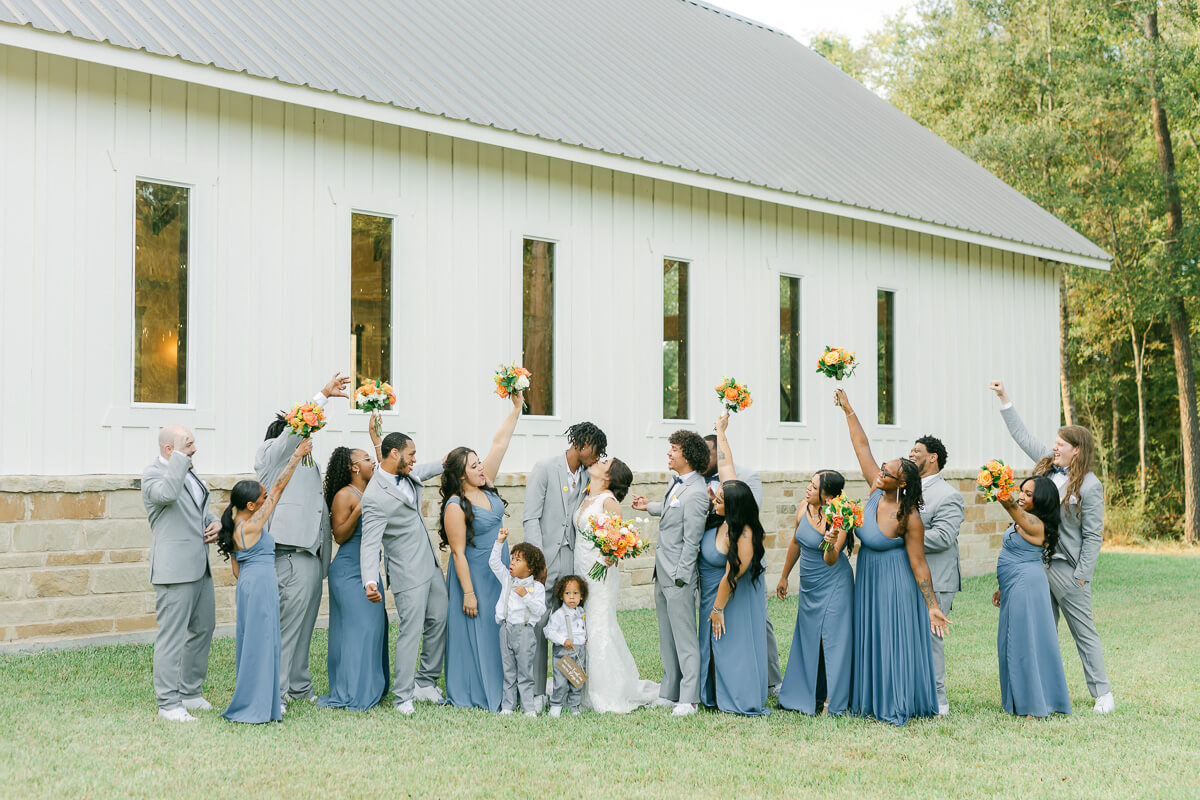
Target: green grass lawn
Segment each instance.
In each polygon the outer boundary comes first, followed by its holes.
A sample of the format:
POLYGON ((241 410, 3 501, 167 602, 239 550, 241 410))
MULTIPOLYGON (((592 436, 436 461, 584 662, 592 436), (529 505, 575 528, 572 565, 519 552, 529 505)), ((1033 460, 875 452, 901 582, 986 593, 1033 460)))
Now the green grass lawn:
MULTIPOLYGON (((1097 571, 1095 612, 1117 701, 1115 713, 1096 716, 1065 623, 1059 631, 1075 715, 1042 721, 1016 719, 1000 711, 995 646, 997 611, 990 604, 994 578, 969 579, 955 602, 947 654, 951 716, 898 728, 866 720, 810 718, 780 710, 763 719, 704 712, 679 720, 660 707, 626 715, 527 719, 418 704, 415 716, 403 718, 387 704, 364 714, 294 704, 280 725, 231 725, 208 711, 198 724, 180 725, 157 720, 151 683, 151 647, 133 645, 0 657, 0 797, 91 798, 192 796, 322 798, 560 797, 879 798, 1055 797, 1060 798, 1200 797, 1200 557, 1106 551, 1097 571)), ((653 611, 623 612, 622 625, 645 678, 661 676, 653 611)), ((220 710, 233 690, 233 641, 215 641, 205 694, 220 710)), ((787 659, 796 604, 771 600, 782 658, 787 659)), ((311 652, 316 685, 324 688, 325 635, 319 631, 311 652)))

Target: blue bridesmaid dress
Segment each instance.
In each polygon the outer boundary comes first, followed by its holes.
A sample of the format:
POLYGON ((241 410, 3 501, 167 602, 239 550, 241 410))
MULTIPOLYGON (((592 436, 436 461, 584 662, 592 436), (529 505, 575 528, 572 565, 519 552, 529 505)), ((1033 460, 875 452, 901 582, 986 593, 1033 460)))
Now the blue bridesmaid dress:
POLYGON ((371 603, 363 589, 360 570, 362 522, 360 517, 353 535, 339 547, 328 571, 329 601, 329 628, 327 664, 330 692, 317 700, 319 706, 359 710, 367 710, 379 703, 390 687, 388 644, 388 621, 385 603, 371 603))
MULTIPOLYGON (((477 601, 478 615, 471 619, 462 610, 464 593, 458 576, 454 557, 450 557, 447 575, 448 605, 447 633, 445 656, 446 701, 458 707, 477 707, 499 712, 502 697, 503 675, 499 634, 500 626, 495 620, 495 607, 503 587, 488 566, 488 561, 502 523, 504 508, 502 501, 494 491, 488 490, 487 495, 491 508, 474 505, 473 542, 464 548, 471 582, 477 601)), ((505 565, 510 564, 507 544, 502 547, 501 559, 505 565)), ((449 499, 448 503, 461 502, 456 496, 449 499)))
POLYGON ((1052 713, 1072 713, 1052 607, 1049 585, 1042 561, 1042 548, 1028 543, 1012 524, 1005 534, 996 568, 1001 597, 997 641, 1002 706, 1009 714, 1045 717, 1052 713))
POLYGON ((710 613, 714 607, 720 582, 725 575, 727 556, 716 548, 717 528, 709 528, 701 540, 698 562, 700 596, 699 642, 701 659, 700 695, 702 704, 725 712, 750 716, 767 715, 767 685, 766 610, 762 578, 751 580, 749 570, 740 578, 724 609, 726 629, 719 641, 713 637, 710 613))
POLYGON ((780 707, 811 715, 820 713, 827 699, 827 713, 834 716, 844 713, 849 705, 852 674, 854 596, 854 576, 844 548, 833 567, 826 564, 820 546, 824 538, 803 516, 795 531, 795 541, 800 545, 798 611, 787 668, 778 698, 780 707))
POLYGON ((877 516, 882 490, 874 490, 864 507, 864 524, 858 534, 860 544, 854 590, 854 616, 853 677, 850 706, 853 713, 902 726, 912 717, 935 717, 938 707, 932 654, 928 611, 916 583, 905 548, 905 539, 885 537, 879 526, 877 516))
POLYGON ((254 546, 233 553, 240 567, 236 588, 236 643, 235 647, 236 679, 235 691, 229 705, 221 715, 230 721, 246 723, 262 723, 281 720, 280 675, 281 638, 278 585, 275 569, 275 542, 265 528, 254 546))

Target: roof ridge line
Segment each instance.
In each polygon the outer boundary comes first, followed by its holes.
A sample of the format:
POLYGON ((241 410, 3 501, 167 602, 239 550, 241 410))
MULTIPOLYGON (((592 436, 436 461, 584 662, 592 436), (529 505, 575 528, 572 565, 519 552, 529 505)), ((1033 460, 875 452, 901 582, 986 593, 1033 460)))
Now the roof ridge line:
POLYGON ((702 9, 710 11, 742 23, 768 31, 786 38, 796 40, 791 35, 779 29, 749 17, 741 15, 703 0, 679 0, 679 2, 692 5, 702 9))

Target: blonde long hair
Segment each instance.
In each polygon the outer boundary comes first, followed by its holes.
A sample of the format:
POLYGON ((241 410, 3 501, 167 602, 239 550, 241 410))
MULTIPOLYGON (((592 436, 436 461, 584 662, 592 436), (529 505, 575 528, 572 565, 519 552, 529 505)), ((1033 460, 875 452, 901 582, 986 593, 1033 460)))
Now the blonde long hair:
MULTIPOLYGON (((1068 481, 1062 502, 1068 504, 1071 497, 1078 495, 1083 481, 1087 474, 1094 471, 1095 455, 1095 445, 1093 437, 1087 428, 1077 425, 1060 427, 1056 435, 1078 450, 1067 467, 1068 481)), ((1053 455, 1049 455, 1038 461, 1034 469, 1034 475, 1048 475, 1053 465, 1053 455)), ((1076 515, 1081 514, 1081 504, 1077 504, 1076 515)))

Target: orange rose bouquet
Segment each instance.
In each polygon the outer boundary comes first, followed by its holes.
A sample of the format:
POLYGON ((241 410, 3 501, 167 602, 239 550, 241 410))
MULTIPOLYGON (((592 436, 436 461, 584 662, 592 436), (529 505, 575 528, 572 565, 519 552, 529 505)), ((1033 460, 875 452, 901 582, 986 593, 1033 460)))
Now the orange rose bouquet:
POLYGON ((981 468, 976 480, 978 490, 983 493, 986 502, 1007 501, 1014 496, 1016 489, 1014 478, 1014 472, 1011 466, 1005 465, 1003 461, 998 459, 992 459, 981 468))
MULTIPOLYGON (((376 411, 388 411, 396 404, 396 393, 389 383, 378 380, 374 381, 366 381, 355 390, 354 401, 355 406, 358 410, 370 413, 376 411)), ((373 426, 375 436, 383 437, 382 422, 377 420, 373 426)))
MULTIPOLYGON (((599 550, 602 556, 615 562, 636 557, 648 550, 649 544, 641 536, 640 530, 631 522, 620 517, 602 513, 590 517, 588 529, 580 533, 599 550)), ((589 580, 604 581, 609 565, 599 560, 591 568, 588 574, 589 580)), ((639 518, 636 522, 645 522, 639 518)))
POLYGON ((494 376, 494 381, 496 385, 495 394, 505 400, 513 393, 527 391, 530 385, 531 372, 522 366, 518 366, 514 363, 510 365, 501 364, 494 376))
POLYGON ((753 402, 748 387, 731 378, 723 377, 723 381, 715 387, 718 399, 726 410, 733 413, 748 408, 753 402))
MULTIPOLYGON (((294 405, 292 410, 286 417, 286 421, 291 430, 289 435, 295 435, 307 438, 325 426, 326 418, 322 407, 314 402, 294 405)), ((302 466, 315 466, 311 454, 301 460, 302 466)))
POLYGON ((840 381, 851 376, 858 365, 854 353, 844 348, 832 348, 826 345, 824 354, 819 358, 816 371, 834 379, 840 381))
MULTIPOLYGON (((828 503, 823 510, 824 517, 828 528, 837 531, 843 530, 851 534, 863 526, 863 508, 862 504, 850 498, 843 492, 841 495, 828 503)), ((830 549, 830 543, 823 541, 819 548, 823 551, 830 549)))

